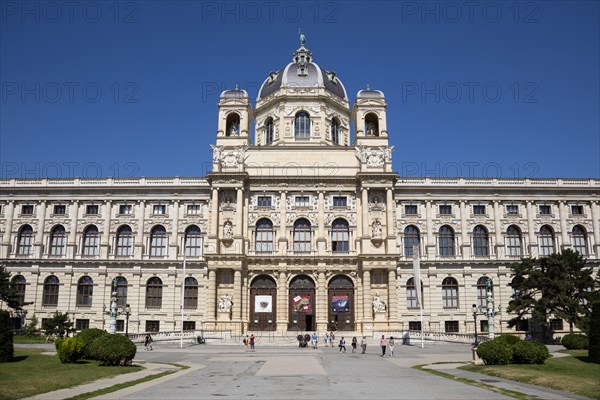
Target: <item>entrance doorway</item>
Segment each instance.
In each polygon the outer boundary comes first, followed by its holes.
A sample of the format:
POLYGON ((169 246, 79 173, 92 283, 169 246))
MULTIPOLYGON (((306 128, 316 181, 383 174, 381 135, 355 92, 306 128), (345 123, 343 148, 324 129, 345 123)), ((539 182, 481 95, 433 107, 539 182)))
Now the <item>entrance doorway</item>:
POLYGON ((333 331, 351 331, 355 330, 354 310, 354 288, 351 279, 343 275, 337 275, 330 281, 328 291, 328 330, 333 331))
POLYGON ((309 277, 305 275, 298 275, 290 282, 289 297, 289 315, 288 330, 293 331, 315 331, 315 285, 313 280, 309 277))
POLYGON ((252 280, 250 291, 250 315, 249 330, 264 331, 272 331, 276 330, 276 306, 277 290, 275 280, 267 275, 261 275, 252 280))

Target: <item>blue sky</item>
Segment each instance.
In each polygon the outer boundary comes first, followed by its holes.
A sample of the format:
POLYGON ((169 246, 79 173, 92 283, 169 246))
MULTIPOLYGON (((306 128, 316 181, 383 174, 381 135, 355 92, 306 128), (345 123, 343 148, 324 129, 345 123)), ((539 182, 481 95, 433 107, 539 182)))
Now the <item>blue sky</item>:
POLYGON ((324 68, 335 71, 347 89, 351 101, 367 84, 386 93, 390 141, 394 146, 394 170, 404 176, 527 177, 600 178, 600 2, 594 1, 430 1, 340 2, 328 1, 266 2, 176 1, 85 1, 61 2, 0 0, 0 177, 203 176, 209 171, 210 146, 216 138, 218 93, 239 83, 253 98, 268 72, 286 66, 298 44, 298 28, 304 31, 315 61, 324 68))

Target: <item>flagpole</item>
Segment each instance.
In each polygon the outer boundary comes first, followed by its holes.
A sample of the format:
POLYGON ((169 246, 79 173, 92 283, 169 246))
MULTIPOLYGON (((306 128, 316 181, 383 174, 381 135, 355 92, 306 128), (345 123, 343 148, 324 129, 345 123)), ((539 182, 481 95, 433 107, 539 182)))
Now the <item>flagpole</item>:
POLYGON ((181 331, 180 344, 180 348, 183 348, 183 337, 184 331, 183 327, 184 321, 184 292, 185 288, 186 268, 186 238, 184 238, 183 249, 183 270, 181 290, 181 331))

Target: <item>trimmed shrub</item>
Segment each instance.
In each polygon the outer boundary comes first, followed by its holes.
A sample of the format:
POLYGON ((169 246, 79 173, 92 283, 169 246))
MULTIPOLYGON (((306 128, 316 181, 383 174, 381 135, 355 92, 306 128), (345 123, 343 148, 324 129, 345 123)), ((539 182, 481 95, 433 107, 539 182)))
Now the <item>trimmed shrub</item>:
POLYGON ((513 335, 507 334, 503 334, 499 336, 498 336, 493 340, 497 341, 502 342, 510 346, 514 346, 516 344, 521 341, 520 337, 513 335))
POLYGON ((100 329, 94 328, 82 330, 76 337, 80 339, 83 345, 83 350, 82 359, 96 359, 96 356, 93 351, 93 343, 99 338, 105 335, 110 335, 105 331, 100 329))
POLYGON ((95 358, 100 361, 102 365, 128 365, 135 356, 137 349, 134 343, 126 336, 114 334, 109 334, 98 337, 92 344, 92 352, 95 358))
POLYGON ((0 362, 7 362, 12 360, 14 353, 12 323, 9 312, 0 309, 0 362))
POLYGON ((538 342, 534 341, 520 341, 513 346, 513 363, 518 364, 543 364, 549 356, 549 352, 546 346, 538 342))
POLYGON ((477 355, 483 360, 484 364, 489 365, 505 365, 510 363, 512 359, 512 347, 507 344, 502 340, 495 339, 488 342, 481 343, 477 348, 477 355))
POLYGON ((568 334, 563 336, 561 343, 564 347, 570 350, 575 349, 588 349, 589 342, 587 336, 582 334, 568 334))
POLYGON ((596 363, 600 363, 600 301, 597 301, 592 304, 592 311, 589 324, 589 340, 588 355, 590 361, 596 363))
POLYGON ((70 337, 63 340, 57 347, 57 352, 60 359, 62 363, 74 363, 82 358, 83 350, 83 344, 80 339, 74 337, 70 337))
POLYGON ((58 352, 61 345, 64 340, 65 339, 57 338, 54 341, 56 351, 58 352))

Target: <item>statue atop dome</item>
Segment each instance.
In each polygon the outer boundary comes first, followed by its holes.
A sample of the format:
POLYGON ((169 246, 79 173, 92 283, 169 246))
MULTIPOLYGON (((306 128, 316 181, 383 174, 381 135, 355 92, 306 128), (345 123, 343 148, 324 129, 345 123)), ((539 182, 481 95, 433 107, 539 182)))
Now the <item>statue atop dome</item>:
POLYGON ((304 33, 301 32, 301 28, 300 30, 299 28, 298 35, 299 33, 300 43, 303 48, 306 42, 306 38, 304 34, 304 33))

